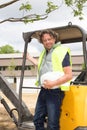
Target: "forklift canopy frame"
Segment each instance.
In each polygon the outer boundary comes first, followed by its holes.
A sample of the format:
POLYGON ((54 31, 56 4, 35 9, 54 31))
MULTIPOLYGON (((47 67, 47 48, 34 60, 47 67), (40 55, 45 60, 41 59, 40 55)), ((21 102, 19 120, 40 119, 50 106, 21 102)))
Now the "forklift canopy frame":
MULTIPOLYGON (((79 26, 75 25, 71 25, 73 24, 70 22, 69 23, 67 26, 56 27, 52 28, 45 28, 48 29, 50 29, 58 33, 59 33, 61 44, 65 44, 67 43, 69 44, 74 43, 75 45, 75 42, 82 42, 83 52, 85 67, 87 70, 87 56, 86 49, 87 51, 86 47, 87 33, 84 29, 79 26)), ((20 112, 19 113, 19 125, 20 125, 22 121, 21 120, 21 110, 22 94, 22 90, 23 86, 21 85, 23 85, 24 71, 25 66, 26 58, 28 43, 30 43, 32 38, 35 38, 39 40, 39 34, 42 33, 40 32, 46 29, 41 29, 40 30, 32 31, 23 33, 23 38, 25 42, 24 50, 24 54, 23 58, 22 67, 20 80, 19 91, 19 98, 20 102, 19 107, 20 112)))
MULTIPOLYGON (((83 49, 84 61, 87 68, 86 58, 87 59, 86 49, 87 51, 86 47, 87 33, 84 29, 79 26, 75 25, 72 25, 72 24, 70 21, 69 24, 66 26, 51 28, 47 28, 47 29, 51 29, 57 33, 59 34, 59 39, 60 37, 61 44, 69 44, 78 42, 82 42, 83 49)), ((46 29, 41 29, 42 30, 38 30, 29 32, 23 33, 23 36, 25 43, 31 42, 31 39, 34 38, 38 39, 39 41, 39 35, 41 32, 42 31, 46 29)))

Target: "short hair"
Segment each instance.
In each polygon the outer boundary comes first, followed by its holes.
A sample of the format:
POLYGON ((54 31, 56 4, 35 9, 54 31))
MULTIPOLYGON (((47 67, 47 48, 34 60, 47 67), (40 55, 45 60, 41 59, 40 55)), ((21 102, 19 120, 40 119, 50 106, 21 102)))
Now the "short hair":
POLYGON ((46 30, 44 30, 40 32, 39 37, 39 42, 42 43, 43 43, 43 42, 42 38, 44 34, 48 34, 54 38, 55 40, 55 45, 58 41, 59 43, 59 34, 54 31, 50 29, 46 30))

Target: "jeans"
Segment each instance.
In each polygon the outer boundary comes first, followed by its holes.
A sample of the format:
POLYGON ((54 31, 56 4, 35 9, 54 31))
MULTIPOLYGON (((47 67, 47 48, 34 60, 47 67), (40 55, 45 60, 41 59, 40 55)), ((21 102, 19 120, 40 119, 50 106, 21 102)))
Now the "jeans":
POLYGON ((60 126, 59 125, 59 121, 61 110, 61 106, 64 95, 64 92, 57 88, 58 89, 47 89, 41 88, 37 101, 36 106, 35 112, 34 119, 35 130, 44 130, 44 127, 45 117, 48 117, 48 126, 49 130, 59 130, 60 126))

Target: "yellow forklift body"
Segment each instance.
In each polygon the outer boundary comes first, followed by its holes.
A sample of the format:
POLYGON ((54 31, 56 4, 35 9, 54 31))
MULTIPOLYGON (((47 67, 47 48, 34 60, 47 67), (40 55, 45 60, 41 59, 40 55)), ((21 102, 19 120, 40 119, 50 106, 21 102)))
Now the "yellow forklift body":
POLYGON ((80 125, 81 126, 87 126, 87 86, 85 85, 71 85, 70 87, 70 91, 66 91, 65 94, 64 101, 63 99, 62 109, 61 107, 62 111, 60 120, 60 124, 61 128, 60 130, 73 130, 80 125))

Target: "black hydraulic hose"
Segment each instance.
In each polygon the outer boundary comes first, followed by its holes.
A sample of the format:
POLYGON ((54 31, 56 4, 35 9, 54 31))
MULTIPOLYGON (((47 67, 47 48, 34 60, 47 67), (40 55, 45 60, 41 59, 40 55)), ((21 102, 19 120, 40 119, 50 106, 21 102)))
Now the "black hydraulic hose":
MULTIPOLYGON (((0 98, 1 102, 8 113, 13 120, 16 125, 17 126, 18 126, 18 122, 16 117, 15 116, 12 112, 13 110, 10 109, 10 108, 4 99, 4 97, 3 99, 0 95, 0 98)), ((16 108, 15 110, 17 111, 16 108)))

